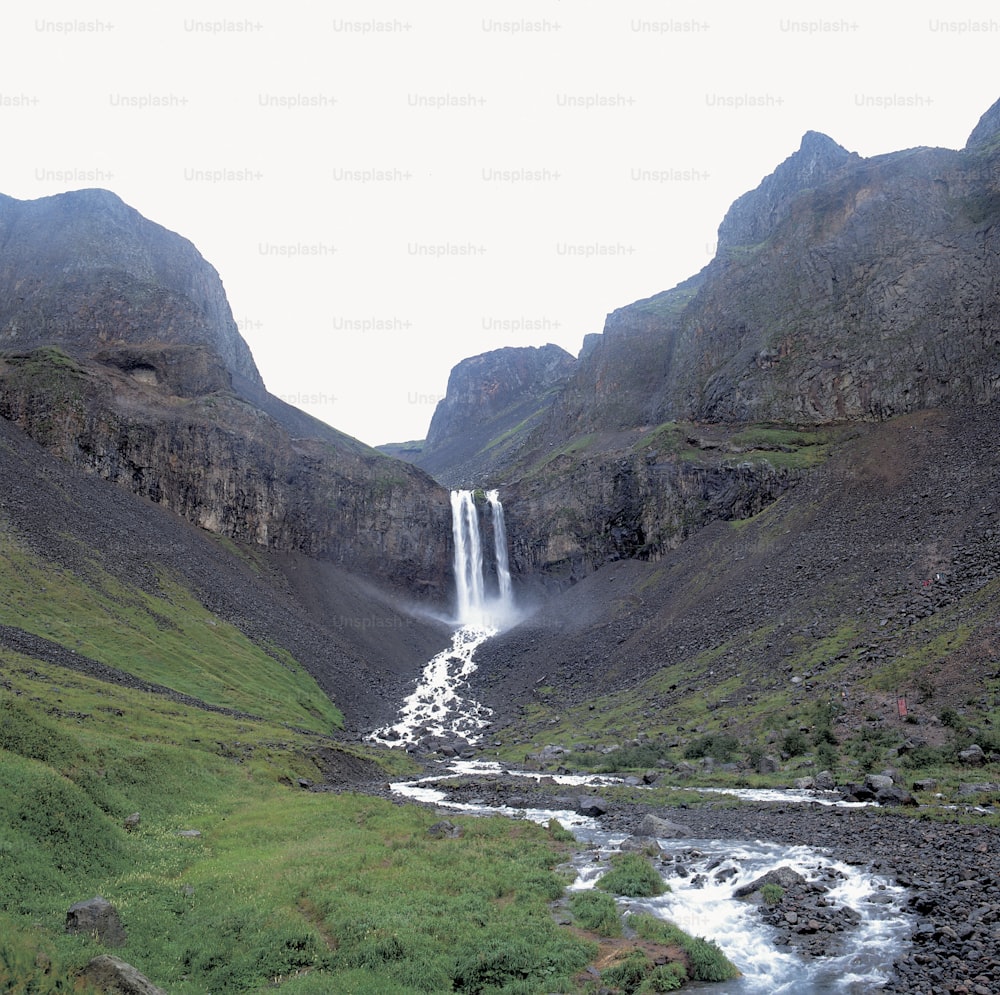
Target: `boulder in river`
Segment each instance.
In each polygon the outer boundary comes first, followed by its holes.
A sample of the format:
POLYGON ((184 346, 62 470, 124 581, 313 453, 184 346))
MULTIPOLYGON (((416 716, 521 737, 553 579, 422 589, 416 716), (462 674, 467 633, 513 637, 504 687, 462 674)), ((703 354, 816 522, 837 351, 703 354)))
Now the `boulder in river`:
POLYGON ((776 884, 787 890, 793 887, 806 884, 806 879, 792 868, 784 865, 770 871, 753 881, 734 889, 733 894, 734 898, 744 898, 757 893, 764 886, 768 884, 776 884))
POLYGON ((646 814, 639 824, 637 833, 641 836, 654 837, 660 839, 670 839, 688 837, 692 835, 692 831, 688 827, 651 814, 646 814))
POLYGON ((576 810, 577 814, 592 817, 598 817, 607 813, 610 807, 607 801, 598 797, 581 796, 577 799, 576 810))

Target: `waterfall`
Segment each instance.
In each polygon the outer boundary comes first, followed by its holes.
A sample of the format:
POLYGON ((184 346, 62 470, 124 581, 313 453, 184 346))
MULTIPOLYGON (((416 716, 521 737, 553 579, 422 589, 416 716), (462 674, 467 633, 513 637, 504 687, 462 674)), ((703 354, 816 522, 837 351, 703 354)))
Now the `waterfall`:
POLYGON ((461 624, 469 624, 482 615, 484 605, 483 590, 482 555, 478 519, 472 490, 451 491, 452 523, 454 546, 453 570, 455 577, 457 593, 457 618, 461 624))
POLYGON ((452 633, 451 646, 441 651, 425 666, 413 692, 405 700, 396 723, 373 731, 367 738, 391 746, 421 744, 435 748, 443 743, 475 744, 490 723, 492 710, 460 694, 476 667, 473 657, 477 648, 503 628, 517 620, 512 593, 503 509, 496 490, 489 491, 486 496, 491 508, 498 587, 497 595, 487 596, 484 583, 482 542, 473 490, 451 491, 452 531, 454 546, 453 567, 456 586, 456 621, 459 627, 452 633))
POLYGON ((498 593, 496 598, 487 599, 483 580, 483 556, 478 517, 473 490, 451 491, 452 527, 454 546, 453 569, 455 577, 457 598, 456 617, 461 625, 482 625, 496 629, 512 614, 513 602, 503 507, 496 489, 485 494, 491 508, 494 539, 494 551, 498 580, 498 593))
POLYGON ((492 518, 494 533, 499 590, 499 597, 502 605, 510 605, 512 595, 503 507, 499 497, 498 490, 492 489, 486 493, 486 498, 492 509, 492 518))

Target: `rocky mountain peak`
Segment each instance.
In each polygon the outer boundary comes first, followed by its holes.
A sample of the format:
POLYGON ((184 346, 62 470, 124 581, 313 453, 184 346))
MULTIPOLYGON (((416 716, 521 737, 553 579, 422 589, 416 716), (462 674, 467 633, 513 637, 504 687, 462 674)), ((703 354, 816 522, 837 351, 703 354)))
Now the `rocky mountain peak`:
POLYGON ((757 245, 767 239, 777 225, 787 214, 791 203, 797 194, 821 184, 851 161, 859 161, 858 153, 850 153, 827 135, 814 131, 807 131, 801 141, 799 149, 786 159, 753 190, 734 201, 718 229, 719 250, 735 246, 757 245))
POLYGON ((428 431, 427 446, 433 447, 469 430, 469 426, 486 422, 526 395, 545 388, 568 374, 576 364, 573 356, 557 345, 547 344, 540 347, 506 347, 463 360, 453 368, 450 374, 445 398, 438 403, 428 431))
POLYGON ((1000 100, 997 100, 982 116, 968 138, 965 149, 969 150, 989 143, 996 139, 1000 133, 1000 100))
POLYGON ((109 347, 155 345, 206 347, 217 356, 238 385, 256 395, 264 386, 251 354, 234 321, 219 275, 189 240, 149 220, 107 189, 83 189, 29 201, 0 196, 0 349, 24 350, 44 345, 56 345, 77 356, 89 357, 109 347))

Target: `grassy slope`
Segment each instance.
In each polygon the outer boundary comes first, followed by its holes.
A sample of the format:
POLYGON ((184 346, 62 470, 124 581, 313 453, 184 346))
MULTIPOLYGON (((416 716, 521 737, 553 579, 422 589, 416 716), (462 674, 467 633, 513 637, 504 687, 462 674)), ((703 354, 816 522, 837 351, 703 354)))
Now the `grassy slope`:
POLYGON ((326 733, 343 724, 342 715, 289 654, 275 650, 273 659, 230 624, 216 618, 179 584, 163 576, 157 594, 125 586, 94 564, 87 569, 85 577, 40 558, 7 534, 0 534, 0 624, 19 627, 105 664, 211 703, 326 733))
POLYGON ((65 912, 71 903, 99 893, 118 906, 130 938, 121 955, 175 995, 209 991, 370 992, 449 991, 457 973, 477 971, 482 950, 524 947, 528 931, 537 940, 525 969, 559 978, 586 965, 591 947, 555 927, 546 905, 563 887, 552 871, 561 854, 547 830, 506 820, 469 820, 462 839, 435 839, 426 832, 437 816, 427 810, 360 796, 304 792, 290 785, 291 778, 316 775, 305 753, 315 741, 275 724, 223 717, 9 654, 0 669, 4 689, 0 713, 0 985, 5 991, 60 991, 80 965, 103 949, 91 939, 62 935, 65 912), (127 834, 121 823, 132 810, 142 814, 139 830, 127 834), (181 829, 198 829, 201 838, 179 837, 181 829))
POLYGON ((340 714, 288 654, 266 652, 210 613, 178 582, 161 575, 156 592, 120 582, 86 559, 72 569, 37 558, 8 531, 0 535, 0 624, 24 629, 93 660, 244 715, 227 715, 7 650, 0 650, 0 991, 15 993, 93 992, 79 976, 89 958, 108 951, 94 938, 64 934, 66 911, 74 903, 100 894, 117 907, 129 937, 125 949, 111 949, 173 995, 278 991, 294 995, 414 995, 418 993, 584 991, 580 973, 598 954, 586 931, 558 926, 549 906, 562 895, 566 879, 558 869, 572 840, 561 829, 501 818, 456 818, 463 834, 444 839, 427 831, 440 817, 429 809, 356 794, 302 791, 298 779, 321 780, 337 754, 343 766, 381 779, 415 773, 405 755, 346 747, 325 736, 340 724, 340 714), (138 828, 127 832, 124 820, 135 811, 142 817, 138 828))

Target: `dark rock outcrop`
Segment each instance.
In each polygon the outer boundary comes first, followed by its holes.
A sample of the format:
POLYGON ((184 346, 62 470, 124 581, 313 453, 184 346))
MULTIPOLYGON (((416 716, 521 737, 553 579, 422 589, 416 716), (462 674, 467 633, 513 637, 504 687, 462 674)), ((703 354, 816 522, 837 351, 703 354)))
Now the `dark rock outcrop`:
POLYGON ((106 955, 102 955, 92 959, 86 966, 81 975, 85 980, 109 995, 168 995, 165 991, 155 985, 133 966, 119 959, 106 955))
POLYGON ((0 196, 0 349, 28 350, 41 345, 58 344, 71 354, 90 355, 99 349, 146 345, 152 340, 178 345, 207 346, 242 387, 260 393, 264 386, 249 349, 235 323, 218 274, 189 241, 148 220, 108 190, 88 189, 27 201, 0 196))
POLYGON ((810 130, 803 137, 799 149, 777 167, 773 173, 764 178, 756 189, 742 195, 731 205, 718 229, 718 252, 723 253, 735 248, 756 245, 768 239, 789 212, 796 197, 805 190, 823 185, 850 163, 861 161, 856 153, 850 153, 826 135, 810 130))
POLYGON ((720 251, 694 284, 621 309, 608 317, 602 344, 580 363, 560 418, 563 432, 587 432, 592 426, 652 424, 673 419, 804 424, 883 419, 902 412, 958 401, 985 402, 1000 391, 1000 332, 997 282, 1000 152, 987 143, 962 151, 915 149, 867 159, 836 153, 817 135, 754 191, 737 201, 720 228, 720 251))
POLYGON ((757 894, 766 885, 776 885, 784 889, 790 889, 800 887, 806 883, 805 878, 791 867, 781 866, 768 872, 756 879, 734 889, 733 896, 737 898, 745 898, 757 894))
POLYGON ((221 535, 283 551, 302 552, 340 564, 418 596, 442 600, 449 573, 450 512, 446 493, 417 468, 382 455, 270 395, 235 324, 219 276, 189 241, 147 220, 108 191, 86 190, 28 202, 0 196, 0 413, 58 456, 221 535))
POLYGON ((86 934, 94 937, 100 942, 108 946, 119 947, 127 944, 127 935, 116 908, 103 897, 97 896, 91 899, 79 902, 71 906, 66 915, 66 932, 73 934, 86 934))
POLYGON ((982 116, 968 138, 965 149, 970 150, 980 146, 994 144, 1000 134, 1000 100, 997 100, 982 116))
POLYGON ((548 344, 541 347, 507 347, 463 360, 451 370, 445 398, 438 403, 430 424, 426 440, 418 453, 409 454, 404 450, 397 450, 402 457, 409 458, 448 486, 468 486, 480 482, 493 466, 499 465, 510 457, 510 440, 521 435, 536 423, 558 387, 575 368, 575 359, 559 346, 548 344))

